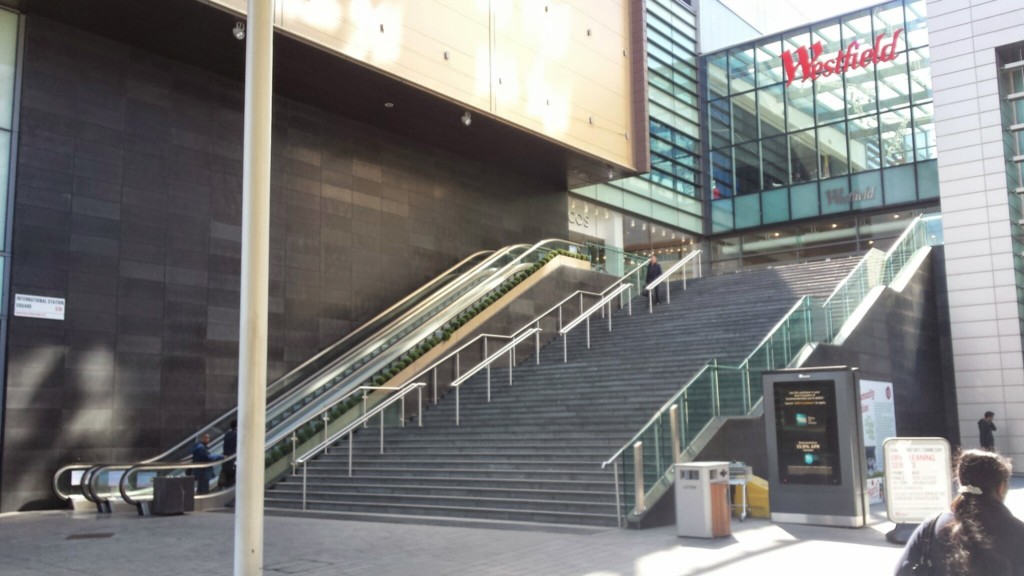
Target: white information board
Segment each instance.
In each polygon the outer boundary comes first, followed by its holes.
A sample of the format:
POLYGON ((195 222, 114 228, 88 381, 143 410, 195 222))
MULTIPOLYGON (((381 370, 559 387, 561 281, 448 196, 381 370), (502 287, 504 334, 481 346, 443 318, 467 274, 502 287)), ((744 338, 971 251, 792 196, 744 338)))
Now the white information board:
POLYGON ((65 320, 65 299, 52 297, 19 294, 15 294, 14 316, 58 320, 65 320))
POLYGON ((948 508, 952 500, 952 463, 949 442, 942 438, 897 438, 885 439, 883 446, 885 466, 885 477, 887 512, 889 520, 895 523, 919 523, 935 513, 948 508))

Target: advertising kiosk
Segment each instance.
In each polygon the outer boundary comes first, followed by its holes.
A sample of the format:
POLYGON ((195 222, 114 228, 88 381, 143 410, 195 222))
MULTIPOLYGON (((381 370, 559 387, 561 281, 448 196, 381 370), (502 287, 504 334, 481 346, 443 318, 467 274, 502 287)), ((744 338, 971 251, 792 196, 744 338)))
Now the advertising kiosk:
POLYGON ((859 386, 855 369, 846 367, 829 367, 764 372, 763 376, 765 421, 769 477, 769 496, 772 521, 846 527, 861 527, 866 524, 869 511, 866 486, 866 461, 864 449, 859 386))

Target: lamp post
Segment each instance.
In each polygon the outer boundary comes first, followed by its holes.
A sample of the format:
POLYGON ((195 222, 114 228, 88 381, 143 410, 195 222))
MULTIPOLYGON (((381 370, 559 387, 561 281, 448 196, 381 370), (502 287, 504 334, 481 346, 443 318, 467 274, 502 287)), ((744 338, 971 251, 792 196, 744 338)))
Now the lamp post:
POLYGON ((241 282, 238 396, 239 406, 238 480, 236 491, 234 565, 234 576, 255 576, 263 573, 264 515, 264 458, 266 394, 267 318, 269 271, 269 234, 273 45, 273 0, 248 0, 246 45, 241 282))

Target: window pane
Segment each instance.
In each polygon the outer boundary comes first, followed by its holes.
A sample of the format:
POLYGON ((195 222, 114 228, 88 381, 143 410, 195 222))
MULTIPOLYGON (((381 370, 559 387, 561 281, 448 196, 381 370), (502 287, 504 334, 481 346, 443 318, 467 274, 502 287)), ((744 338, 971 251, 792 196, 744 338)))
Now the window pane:
POLYGON ((780 189, 768 190, 762 193, 762 217, 764 224, 783 222, 789 220, 789 190, 786 188, 778 188, 780 189))
POLYGON ((776 39, 758 45, 756 54, 757 62, 757 80, 758 86, 766 86, 780 83, 783 79, 781 56, 781 41, 776 39))
POLYGON ((928 38, 926 24, 926 0, 914 0, 906 3, 905 17, 906 19, 906 45, 911 48, 915 48, 928 45, 928 38))
POLYGON ((826 178, 846 174, 848 169, 846 123, 841 122, 818 128, 818 144, 820 153, 821 169, 821 177, 826 178))
POLYGON ((905 202, 910 202, 916 200, 915 181, 915 173, 913 164, 886 170, 883 172, 885 204, 897 204, 905 202))
POLYGON ((745 196, 739 197, 735 199, 735 225, 737 229, 742 228, 749 228, 761 225, 761 214, 760 197, 757 193, 745 196))
POLYGON ((848 117, 853 118, 876 113, 878 109, 875 75, 875 66, 869 66, 848 70, 845 76, 846 80, 846 105, 848 117))
POLYGON ((783 133, 785 129, 783 97, 783 87, 780 83, 767 88, 762 88, 757 91, 758 97, 758 113, 760 128, 760 138, 766 138, 783 133))
MULTIPOLYGON (((818 124, 833 122, 842 119, 845 113, 845 108, 843 100, 843 75, 824 72, 813 82, 815 93, 818 124)), ((821 42, 823 53, 819 60, 821 63, 832 57, 841 47, 840 27, 837 23, 827 26, 816 28, 813 33, 815 42, 821 42)))
POLYGON ((848 127, 850 154, 849 160, 851 173, 881 168, 879 136, 877 124, 877 117, 871 116, 850 121, 848 127))
POLYGON ((817 154, 815 148, 815 133, 813 129, 789 135, 789 146, 791 165, 791 182, 796 183, 811 181, 818 178, 817 154))
MULTIPOLYGON (((904 28, 904 18, 903 1, 897 0, 887 4, 873 8, 872 11, 874 18, 874 35, 884 34, 888 37, 893 35, 898 30, 904 28)), ((898 46, 905 46, 905 42, 901 39, 898 46)))
POLYGON ((789 184, 789 168, 788 149, 785 135, 765 140, 761 143, 762 151, 762 184, 764 189, 771 189, 789 184))
POLYGON ((18 34, 18 15, 4 10, 0 10, 0 128, 11 130, 12 126, 12 118, 14 95, 14 78, 16 65, 18 34))
POLYGON ((933 116, 933 107, 930 103, 913 107, 914 144, 915 142, 915 157, 918 161, 936 158, 936 149, 935 130, 933 116))
POLYGON ((864 209, 868 208, 881 207, 883 203, 882 184, 880 171, 877 170, 856 174, 851 177, 851 198, 853 209, 864 209))
POLYGON ((724 52, 708 57, 706 61, 707 64, 708 98, 712 100, 716 98, 723 97, 728 95, 727 58, 727 53, 724 52))
POLYGON ((709 105, 709 145, 712 149, 727 147, 732 144, 731 129, 732 124, 730 116, 729 105, 729 99, 720 99, 712 101, 709 105))
POLYGON ((734 230, 733 221, 733 198, 726 199, 722 199, 712 202, 711 209, 712 232, 722 232, 734 230))
POLYGON ((896 58, 890 61, 877 63, 876 69, 879 109, 883 111, 905 106, 909 100, 910 88, 910 78, 907 65, 907 53, 898 53, 896 58))
POLYGON ((736 187, 736 195, 753 194, 761 189, 760 178, 760 167, 759 144, 755 142, 735 147, 736 187))
POLYGON ((733 137, 736 144, 758 139, 758 129, 757 120, 755 112, 756 108, 755 97, 756 92, 751 91, 745 94, 731 98, 732 105, 733 125, 734 132, 733 137))
POLYGON ((908 66, 911 84, 911 95, 913 103, 918 103, 932 100, 932 82, 930 68, 930 56, 929 49, 926 47, 919 50, 910 51, 907 55, 908 59, 908 66))
POLYGON ((913 139, 910 128, 911 120, 910 108, 905 108, 880 114, 881 126, 881 141, 883 162, 885 166, 901 165, 911 160, 913 155, 913 139))
POLYGON ((848 178, 842 177, 821 181, 821 210, 823 214, 835 213, 849 211, 851 207, 851 199, 848 178))
MULTIPOLYGON (((814 96, 812 83, 803 81, 797 65, 796 77, 786 87, 787 122, 790 130, 798 130, 812 127, 814 123, 814 96)), ((809 30, 805 29, 790 34, 784 37, 783 49, 791 54, 793 61, 797 62, 797 50, 801 48, 808 49, 811 43, 809 30)))
POLYGON ((790 190, 790 200, 792 216, 793 220, 804 218, 817 216, 819 213, 818 183, 817 182, 798 186, 793 186, 790 190))
POLYGON ((729 51, 730 90, 730 94, 736 94, 751 90, 755 87, 755 71, 754 52, 752 48, 746 49, 733 49, 729 51))
POLYGON ((734 189, 732 171, 732 160, 731 149, 724 149, 711 153, 712 173, 713 197, 729 197, 734 195, 734 189))

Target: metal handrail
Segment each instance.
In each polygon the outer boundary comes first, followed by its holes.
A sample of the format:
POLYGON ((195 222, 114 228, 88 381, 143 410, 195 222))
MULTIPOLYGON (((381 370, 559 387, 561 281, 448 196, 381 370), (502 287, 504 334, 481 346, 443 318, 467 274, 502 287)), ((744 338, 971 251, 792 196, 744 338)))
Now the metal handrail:
MULTIPOLYGON (((136 506, 143 501, 134 499, 129 492, 129 479, 133 477, 138 473, 144 471, 168 471, 203 469, 226 464, 236 460, 237 454, 223 457, 215 461, 203 462, 171 462, 141 463, 129 466, 119 481, 119 490, 123 500, 130 505, 136 506)), ((222 494, 234 489, 232 487, 217 489, 216 494, 222 494)), ((197 494, 196 497, 201 498, 216 495, 212 492, 208 494, 197 494)))
MULTIPOLYGON (((558 335, 563 336, 563 362, 567 362, 567 342, 569 332, 577 326, 585 321, 587 326, 587 347, 590 348, 590 317, 599 310, 603 311, 606 304, 609 308, 608 321, 609 331, 611 330, 612 322, 612 315, 610 309, 610 305, 611 301, 625 291, 632 291, 632 284, 621 284, 614 290, 600 300, 585 311, 581 311, 581 315, 559 330, 558 335)), ((628 301, 629 309, 629 314, 631 315, 632 306, 631 297, 628 301)))
MULTIPOLYGON (((847 286, 852 278, 860 271, 862 267, 866 267, 871 252, 869 251, 851 271, 836 287, 825 301, 822 306, 827 307, 835 296, 847 286)), ((922 219, 923 215, 918 215, 907 227, 890 248, 889 250, 885 252, 884 260, 888 260, 899 246, 922 219)))
MULTIPOLYGON (((59 468, 52 478, 52 487, 55 494, 62 500, 69 500, 72 495, 63 492, 59 485, 59 478, 65 473, 70 471, 81 470, 83 471, 83 480, 84 478, 84 472, 98 465, 94 463, 74 463, 59 468)), ((80 481, 79 487, 81 484, 81 479, 80 481)))
POLYGON ((647 291, 649 308, 649 312, 653 314, 653 293, 655 289, 663 283, 666 283, 667 299, 667 303, 671 303, 671 284, 667 283, 672 274, 681 269, 683 272, 683 289, 686 290, 686 278, 685 265, 689 263, 696 257, 697 277, 702 277, 702 263, 699 256, 703 251, 697 250, 674 264, 660 276, 645 287, 647 291))
POLYGON ((496 357, 509 353, 510 366, 509 371, 509 385, 512 385, 512 368, 515 356, 515 347, 524 340, 541 331, 539 328, 533 328, 515 335, 506 337, 496 336, 491 337, 507 338, 511 341, 489 356, 485 349, 485 357, 475 366, 451 382, 449 386, 456 389, 456 426, 460 425, 460 391, 461 385, 485 367, 488 369, 488 393, 487 398, 489 403, 491 398, 490 377, 490 366, 496 357))
POLYGON ((364 425, 373 417, 380 413, 380 449, 383 454, 384 424, 384 410, 399 400, 403 400, 406 395, 413 390, 419 390, 422 403, 422 389, 427 384, 420 382, 407 385, 400 391, 379 404, 372 410, 350 423, 321 443, 307 451, 300 457, 295 460, 295 464, 301 464, 303 468, 303 509, 306 509, 307 497, 307 479, 308 461, 319 452, 325 450, 345 436, 349 436, 349 455, 348 464, 350 477, 352 473, 352 444, 353 432, 364 425))
POLYGON ((800 298, 797 302, 768 333, 746 358, 742 361, 738 367, 731 367, 719 366, 716 361, 710 360, 688 381, 684 384, 682 388, 670 397, 641 428, 639 432, 609 459, 602 464, 602 469, 612 462, 633 445, 642 435, 646 429, 650 426, 674 404, 681 395, 685 393, 694 382, 699 378, 712 366, 720 369, 725 368, 742 370, 745 364, 749 371, 749 361, 786 323, 790 318, 794 314, 803 306, 805 301, 809 301, 809 295, 800 298))

